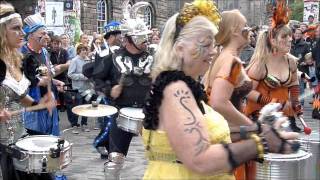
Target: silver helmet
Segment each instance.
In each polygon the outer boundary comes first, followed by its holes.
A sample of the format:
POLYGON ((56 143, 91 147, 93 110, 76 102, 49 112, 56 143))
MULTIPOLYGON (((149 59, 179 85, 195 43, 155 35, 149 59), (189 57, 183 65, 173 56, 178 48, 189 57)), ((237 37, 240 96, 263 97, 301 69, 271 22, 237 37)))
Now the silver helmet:
POLYGON ((121 22, 120 29, 123 35, 131 37, 134 43, 136 44, 140 44, 145 42, 149 39, 148 35, 152 33, 150 29, 143 20, 138 16, 138 12, 140 8, 145 7, 151 5, 147 2, 138 2, 131 6, 129 2, 131 2, 129 0, 125 0, 122 5, 124 18, 121 22))

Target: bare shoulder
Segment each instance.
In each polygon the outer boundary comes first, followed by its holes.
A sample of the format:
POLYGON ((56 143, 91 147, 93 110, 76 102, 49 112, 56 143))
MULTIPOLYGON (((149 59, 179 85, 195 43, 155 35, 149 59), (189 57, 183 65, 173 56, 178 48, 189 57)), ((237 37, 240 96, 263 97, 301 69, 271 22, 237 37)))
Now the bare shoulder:
POLYGON ((257 63, 253 63, 255 64, 249 65, 249 66, 246 70, 249 77, 254 80, 258 80, 258 81, 264 78, 264 77, 266 73, 265 67, 264 65, 260 63, 261 64, 257 63))
POLYGON ((192 96, 191 90, 185 82, 181 80, 175 82, 173 82, 168 85, 167 86, 164 90, 163 94, 164 96, 164 98, 172 97, 173 96, 177 97, 178 96, 192 96))
POLYGON ((297 58, 289 53, 288 52, 287 56, 290 67, 294 72, 297 68, 298 58, 297 58))

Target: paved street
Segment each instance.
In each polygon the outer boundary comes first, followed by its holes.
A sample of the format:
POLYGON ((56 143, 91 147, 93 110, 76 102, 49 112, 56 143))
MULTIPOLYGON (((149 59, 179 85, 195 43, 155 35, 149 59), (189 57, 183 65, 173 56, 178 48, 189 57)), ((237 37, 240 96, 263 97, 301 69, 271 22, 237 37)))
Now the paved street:
MULTIPOLYGON (((104 161, 100 159, 96 151, 92 146, 92 141, 96 135, 100 131, 94 130, 88 133, 84 132, 78 135, 73 135, 70 130, 64 133, 65 138, 69 141, 73 143, 73 161, 71 165, 64 170, 66 176, 67 175, 69 180, 104 180, 103 165, 104 161)), ((147 162, 144 157, 144 149, 142 144, 141 137, 134 137, 132 142, 130 146, 129 152, 122 175, 122 179, 134 180, 141 179, 147 164, 147 162)), ((310 127, 315 131, 320 132, 320 120, 315 120, 311 119, 311 113, 312 109, 309 103, 312 99, 308 99, 305 103, 305 119, 310 127)), ((62 129, 66 128, 70 125, 66 121, 66 117, 62 115, 62 129)), ((92 129, 94 126, 94 121, 92 118, 91 123, 92 129)), ((300 127, 302 127, 299 121, 298 123, 300 127)))
MULTIPOLYGON (((73 154, 72 163, 70 166, 63 170, 64 174, 68 176, 68 180, 104 180, 103 165, 105 161, 100 159, 100 156, 92 145, 93 140, 99 132, 98 130, 93 130, 94 124, 95 124, 93 119, 90 120, 88 122, 89 125, 91 121, 91 132, 82 132, 77 135, 72 134, 70 130, 63 132, 65 139, 73 143, 73 154)), ((144 149, 142 144, 141 137, 134 137, 131 143, 128 155, 123 171, 122 175, 122 179, 134 180, 142 179, 143 174, 147 164, 146 158, 145 160, 144 155, 144 149)), ((63 129, 70 126, 69 124, 64 122, 63 124, 64 125, 63 129)), ((67 119, 62 118, 65 122, 67 119)))
MULTIPOLYGON (((66 117, 66 113, 61 113, 61 129, 64 130, 63 135, 67 141, 73 143, 73 152, 72 162, 63 172, 68 178, 68 180, 104 180, 103 167, 104 161, 100 159, 100 157, 93 147, 92 144, 93 140, 99 131, 92 129, 95 127, 95 123, 94 119, 89 119, 88 121, 91 128, 91 132, 82 132, 77 135, 72 134, 68 123, 66 117)), ((144 149, 142 144, 141 137, 134 137, 130 147, 129 152, 122 175, 122 179, 135 180, 141 179, 147 164, 146 158, 145 160, 144 156, 144 149)), ((310 100, 306 100, 305 111, 305 119, 309 125, 315 131, 319 132, 320 128, 320 120, 315 120, 311 119, 311 107, 309 103, 312 100, 308 99, 310 100)))

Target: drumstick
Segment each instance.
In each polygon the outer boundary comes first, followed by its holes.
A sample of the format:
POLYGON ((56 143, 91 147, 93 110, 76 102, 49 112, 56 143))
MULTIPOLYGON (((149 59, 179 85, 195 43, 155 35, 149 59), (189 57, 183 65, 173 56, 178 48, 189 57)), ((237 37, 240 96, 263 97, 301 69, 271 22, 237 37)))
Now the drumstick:
POLYGON ((310 127, 308 127, 304 120, 302 116, 300 115, 301 116, 297 116, 297 117, 300 121, 304 127, 304 133, 307 135, 311 134, 312 130, 310 127))
POLYGON ((10 111, 10 114, 13 115, 17 115, 24 112, 28 112, 40 110, 48 108, 45 106, 47 105, 41 104, 37 104, 39 105, 36 105, 24 108, 20 110, 12 111, 10 111))

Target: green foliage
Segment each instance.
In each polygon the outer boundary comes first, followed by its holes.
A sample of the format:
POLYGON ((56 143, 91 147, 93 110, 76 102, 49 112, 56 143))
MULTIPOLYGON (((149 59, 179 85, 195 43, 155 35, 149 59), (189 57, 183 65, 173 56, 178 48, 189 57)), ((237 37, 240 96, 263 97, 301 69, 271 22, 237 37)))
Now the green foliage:
POLYGON ((290 19, 292 20, 296 20, 302 22, 303 20, 304 4, 303 0, 295 0, 293 4, 292 2, 290 5, 291 14, 290 19))

